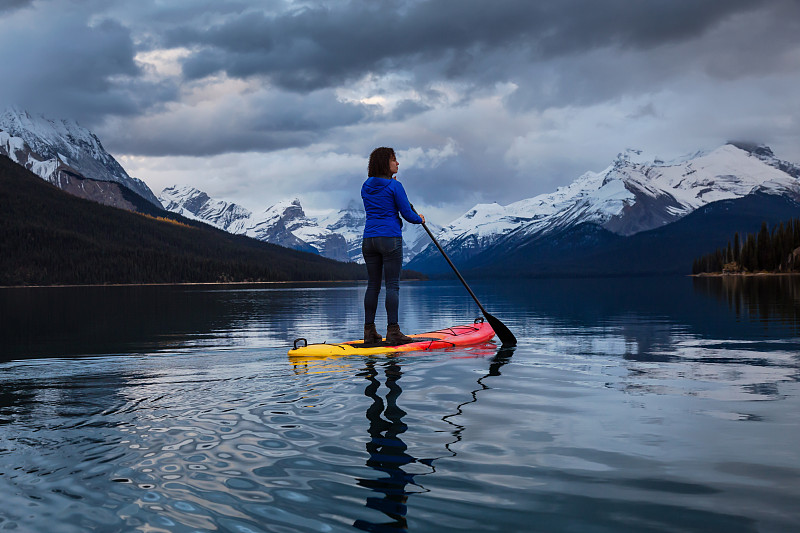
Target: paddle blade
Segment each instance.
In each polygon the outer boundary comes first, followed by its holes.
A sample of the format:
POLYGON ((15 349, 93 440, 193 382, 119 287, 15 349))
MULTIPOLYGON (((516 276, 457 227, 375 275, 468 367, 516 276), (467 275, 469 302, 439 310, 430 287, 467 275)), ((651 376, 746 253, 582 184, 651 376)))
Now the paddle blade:
POLYGON ((501 342, 503 347, 507 347, 516 346, 517 340, 511 331, 498 319, 492 315, 484 311, 484 316, 501 342))

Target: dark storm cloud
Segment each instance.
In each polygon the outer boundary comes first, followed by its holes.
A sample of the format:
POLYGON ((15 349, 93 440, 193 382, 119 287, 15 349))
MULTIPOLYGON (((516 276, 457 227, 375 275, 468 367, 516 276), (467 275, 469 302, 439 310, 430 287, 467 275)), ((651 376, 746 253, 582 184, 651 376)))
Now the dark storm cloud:
MULTIPOLYGON (((796 69, 795 53, 800 29, 800 2, 776 0, 735 5, 726 3, 723 7, 732 10, 718 13, 709 6, 692 14, 704 23, 687 15, 682 27, 680 12, 660 11, 656 2, 642 2, 654 11, 648 16, 643 12, 633 19, 629 12, 623 20, 625 25, 636 25, 640 29, 627 33, 621 31, 611 47, 588 47, 580 53, 563 54, 554 61, 528 63, 519 90, 509 97, 507 104, 512 110, 541 109, 556 106, 588 106, 604 102, 617 101, 625 96, 656 93, 666 88, 701 86, 705 78, 719 81, 718 90, 724 90, 726 82, 773 75, 781 76, 796 69), (653 21, 666 20, 660 26, 653 21), (655 32, 651 37, 646 34, 648 30, 655 32)), ((582 34, 587 20, 581 18, 573 22, 573 33, 582 34)))
POLYGON ((0 3, 0 13, 13 11, 14 10, 29 6, 33 3, 33 0, 3 0, 0 3))
MULTIPOLYGON (((436 70, 428 75, 471 80, 485 70, 487 56, 503 69, 507 79, 520 78, 521 60, 540 61, 604 47, 647 49, 696 37, 731 15, 768 4, 743 0, 672 0, 650 1, 619 0, 599 2, 592 0, 562 0, 550 2, 460 0, 449 2, 419 2, 389 10, 381 3, 352 2, 271 16, 260 12, 246 12, 205 29, 187 25, 168 32, 164 36, 170 45, 202 47, 184 65, 187 77, 198 78, 222 71, 233 77, 266 76, 274 83, 288 90, 305 91, 338 85, 371 72, 384 72, 394 69, 414 70, 424 64, 436 64, 436 70), (497 64, 504 54, 509 58, 497 64)), ((489 76, 486 81, 497 81, 497 76, 489 76)))
POLYGON ((321 145, 335 153, 359 153, 374 142, 395 142, 397 147, 443 147, 452 139, 460 155, 451 162, 438 161, 432 176, 450 165, 459 179, 477 181, 495 167, 528 176, 532 167, 519 155, 550 140, 555 150, 595 127, 598 104, 606 104, 607 116, 629 117, 627 123, 616 122, 616 135, 648 119, 674 120, 683 108, 708 109, 708 118, 691 126, 706 130, 715 122, 727 138, 728 119, 740 110, 739 100, 764 101, 763 108, 777 117, 769 124, 760 110, 740 123, 770 131, 788 115, 781 91, 796 78, 800 4, 795 0, 494 0, 291 1, 287 0, 144 0, 129 2, 38 0, 34 2, 2 2, 0 21, 0 104, 11 103, 55 116, 77 119, 100 134, 109 148, 131 155, 207 155, 321 145), (363 98, 382 104, 373 108, 353 101, 363 98))
POLYGON ((106 19, 88 24, 85 18, 77 16, 67 16, 57 19, 39 19, 34 27, 7 27, 0 39, 0 58, 4 74, 0 90, 0 96, 4 100, 34 111, 72 118, 89 123, 107 114, 131 114, 142 108, 141 100, 146 100, 145 105, 165 96, 164 91, 153 93, 154 87, 144 87, 135 80, 141 73, 133 59, 135 52, 130 30, 114 20, 106 19), (120 78, 127 80, 124 85, 119 83, 120 78))

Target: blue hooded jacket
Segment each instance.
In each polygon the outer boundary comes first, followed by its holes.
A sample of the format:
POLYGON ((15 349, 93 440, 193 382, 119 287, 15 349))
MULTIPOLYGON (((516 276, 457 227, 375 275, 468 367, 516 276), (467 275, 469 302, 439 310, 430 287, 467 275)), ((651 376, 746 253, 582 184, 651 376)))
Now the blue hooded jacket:
POLYGON ((402 184, 395 179, 379 177, 369 177, 362 186, 361 194, 366 214, 366 223, 363 235, 364 238, 375 237, 402 237, 402 222, 399 213, 409 222, 416 224, 421 224, 422 220, 412 209, 402 184))

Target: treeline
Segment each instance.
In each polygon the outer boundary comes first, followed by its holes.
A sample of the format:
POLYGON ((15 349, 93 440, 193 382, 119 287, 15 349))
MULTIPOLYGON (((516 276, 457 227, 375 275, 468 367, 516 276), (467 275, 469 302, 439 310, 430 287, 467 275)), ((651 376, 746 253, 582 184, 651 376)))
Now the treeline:
POLYGON ((727 246, 694 260, 692 274, 711 273, 796 272, 800 272, 800 219, 793 219, 774 226, 770 230, 764 221, 759 232, 748 234, 741 240, 738 232, 734 235, 733 240, 728 242, 727 246))
POLYGON ((75 197, 56 188, 5 157, 0 155, 0 285, 159 283, 291 281, 321 281, 366 279, 365 266, 352 263, 343 263, 224 232, 213 227, 180 217, 164 214, 169 220, 160 220, 75 197))

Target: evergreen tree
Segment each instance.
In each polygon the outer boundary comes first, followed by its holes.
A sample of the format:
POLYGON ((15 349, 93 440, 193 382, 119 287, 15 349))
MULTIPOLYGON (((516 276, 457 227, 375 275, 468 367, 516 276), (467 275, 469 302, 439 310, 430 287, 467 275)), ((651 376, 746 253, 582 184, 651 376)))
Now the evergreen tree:
POLYGON ((737 231, 733 237, 733 244, 729 241, 726 248, 718 249, 695 260, 692 267, 693 273, 714 272, 721 272, 725 265, 735 261, 742 270, 747 272, 764 271, 800 271, 800 257, 792 259, 793 252, 800 247, 800 219, 792 219, 789 221, 780 223, 769 229, 765 221, 757 234, 748 234, 742 238, 737 231))
POLYGON ((770 232, 769 231, 766 222, 762 222, 761 228, 756 241, 756 269, 761 270, 766 270, 770 268, 771 246, 770 232))

